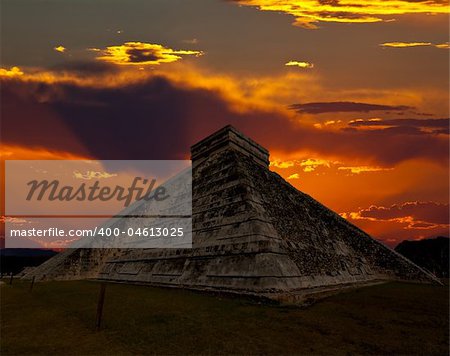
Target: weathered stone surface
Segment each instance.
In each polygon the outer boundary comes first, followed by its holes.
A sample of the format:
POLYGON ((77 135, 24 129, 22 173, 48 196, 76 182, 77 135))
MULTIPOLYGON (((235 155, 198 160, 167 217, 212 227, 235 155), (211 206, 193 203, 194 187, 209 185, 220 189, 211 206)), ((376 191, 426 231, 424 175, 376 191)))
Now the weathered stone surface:
POLYGON ((309 196, 297 190, 268 168, 268 151, 231 127, 227 126, 192 147, 193 173, 193 249, 95 250, 73 250, 62 253, 48 261, 27 276, 38 275, 47 279, 92 278, 114 281, 152 284, 157 285, 264 295, 283 300, 286 295, 303 295, 316 290, 338 289, 345 286, 391 279, 425 282, 438 282, 436 278, 397 253, 391 250, 309 196))

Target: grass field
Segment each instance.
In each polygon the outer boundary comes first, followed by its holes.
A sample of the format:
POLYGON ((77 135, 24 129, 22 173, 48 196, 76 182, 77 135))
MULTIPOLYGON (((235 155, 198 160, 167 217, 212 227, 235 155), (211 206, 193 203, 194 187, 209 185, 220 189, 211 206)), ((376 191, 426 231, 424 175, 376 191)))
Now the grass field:
POLYGON ((350 291, 327 298, 307 308, 265 305, 243 299, 213 296, 182 290, 172 290, 139 286, 111 284, 107 285, 102 330, 95 332, 94 327, 99 283, 85 281, 36 283, 31 294, 29 290, 29 282, 14 281, 13 285, 1 284, 1 355, 47 354, 67 355, 110 354, 338 354, 408 354, 449 355, 448 287, 395 283, 384 284, 350 291))

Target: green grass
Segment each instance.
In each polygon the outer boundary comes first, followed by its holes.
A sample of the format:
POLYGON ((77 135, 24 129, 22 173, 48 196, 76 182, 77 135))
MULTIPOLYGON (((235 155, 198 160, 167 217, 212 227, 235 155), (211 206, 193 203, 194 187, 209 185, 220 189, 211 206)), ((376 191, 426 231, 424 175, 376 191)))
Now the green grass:
POLYGON ((327 298, 307 308, 266 305, 239 298, 221 297, 186 291, 127 285, 111 284, 107 285, 102 331, 94 332, 96 307, 99 285, 89 281, 36 283, 32 293, 29 292, 29 282, 14 281, 13 285, 3 284, 1 288, 1 355, 46 354, 68 355, 109 354, 356 354, 408 354, 449 355, 448 335, 448 287, 397 283, 391 283, 353 290, 327 298))

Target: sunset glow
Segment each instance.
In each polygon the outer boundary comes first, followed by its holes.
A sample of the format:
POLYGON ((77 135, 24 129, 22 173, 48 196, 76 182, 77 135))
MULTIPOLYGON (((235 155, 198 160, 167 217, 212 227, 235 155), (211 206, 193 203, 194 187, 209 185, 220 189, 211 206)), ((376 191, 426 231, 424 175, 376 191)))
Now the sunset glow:
MULTIPOLYGON (((439 0, 427 1, 388 0, 378 1, 217 0, 183 5, 175 10, 168 2, 114 3, 111 13, 95 2, 76 3, 83 18, 83 30, 72 12, 61 2, 28 2, 26 17, 19 2, 9 1, 3 6, 5 15, 0 76, 2 88, 2 160, 15 159, 189 159, 190 146, 223 126, 230 124, 270 150, 270 167, 296 188, 312 196, 376 238, 392 246, 405 239, 419 239, 448 234, 448 147, 449 141, 448 74, 448 3, 439 0), (56 15, 43 22, 39 20, 51 11, 56 15), (140 14, 133 19, 126 17, 128 13, 140 14)), ((79 179, 102 177, 103 172, 80 173, 79 179)))

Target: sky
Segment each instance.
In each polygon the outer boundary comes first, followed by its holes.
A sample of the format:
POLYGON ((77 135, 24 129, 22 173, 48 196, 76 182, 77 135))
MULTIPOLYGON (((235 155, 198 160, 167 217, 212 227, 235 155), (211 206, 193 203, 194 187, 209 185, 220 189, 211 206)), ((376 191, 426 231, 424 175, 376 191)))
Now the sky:
POLYGON ((190 146, 221 127, 231 124, 271 151, 271 168, 298 189, 308 194, 391 247, 405 239, 421 239, 441 235, 448 236, 449 226, 449 82, 448 5, 447 1, 359 0, 1 0, 1 69, 2 159, 189 159, 190 146))

